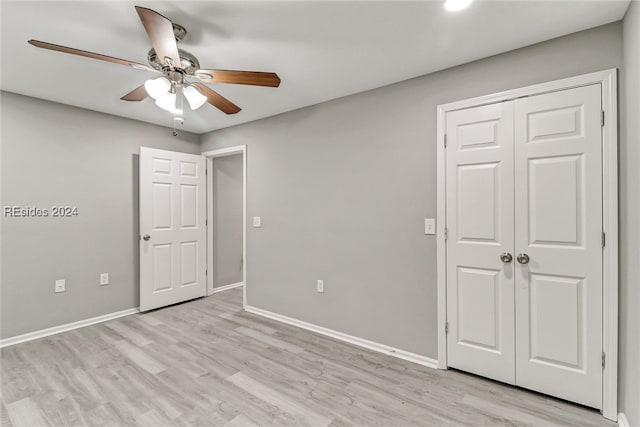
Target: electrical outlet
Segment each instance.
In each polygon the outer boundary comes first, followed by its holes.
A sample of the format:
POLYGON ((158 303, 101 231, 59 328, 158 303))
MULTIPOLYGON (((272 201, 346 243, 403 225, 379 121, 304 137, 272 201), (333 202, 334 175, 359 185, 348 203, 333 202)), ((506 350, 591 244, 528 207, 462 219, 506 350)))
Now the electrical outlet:
POLYGON ((66 281, 63 279, 58 279, 60 280, 55 280, 55 287, 54 289, 55 293, 65 292, 66 290, 66 281))
POLYGON ((322 293, 324 293, 324 281, 322 280, 317 280, 317 292, 322 293))
POLYGON ((261 226, 261 217, 259 216, 254 216, 253 219, 253 227, 260 228, 261 226))
POLYGON ((100 286, 107 285, 109 284, 109 274, 107 273, 101 273, 100 276, 100 283, 99 281, 100 286))

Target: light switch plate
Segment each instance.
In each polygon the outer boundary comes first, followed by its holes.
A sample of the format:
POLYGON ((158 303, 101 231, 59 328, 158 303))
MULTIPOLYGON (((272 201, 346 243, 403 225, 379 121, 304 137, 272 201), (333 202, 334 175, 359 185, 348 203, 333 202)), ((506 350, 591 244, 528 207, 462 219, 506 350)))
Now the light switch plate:
POLYGON ((55 280, 55 287, 54 289, 55 293, 65 292, 66 290, 66 281, 63 279, 58 279, 60 280, 55 280))
POLYGON ((100 286, 107 285, 109 284, 109 274, 107 273, 101 273, 100 276, 100 286))
POLYGON ((434 235, 436 232, 435 219, 433 218, 425 218, 424 223, 424 234, 427 235, 434 235))
POLYGON ((259 228, 260 226, 261 228, 261 217, 259 216, 254 216, 253 219, 253 227, 259 228))
POLYGON ((317 280, 317 292, 322 293, 324 293, 324 281, 322 280, 317 280))

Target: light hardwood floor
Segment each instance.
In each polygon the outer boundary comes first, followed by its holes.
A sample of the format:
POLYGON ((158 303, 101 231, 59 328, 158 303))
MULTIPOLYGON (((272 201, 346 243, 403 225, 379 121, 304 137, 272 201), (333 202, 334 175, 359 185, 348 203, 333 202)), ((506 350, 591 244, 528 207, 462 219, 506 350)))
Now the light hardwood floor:
POLYGON ((241 308, 241 289, 233 289, 210 297, 138 315, 134 315, 2 349, 2 426, 170 426, 348 426, 531 425, 614 426, 595 411, 460 372, 432 369, 363 349, 300 329, 243 312, 241 308))

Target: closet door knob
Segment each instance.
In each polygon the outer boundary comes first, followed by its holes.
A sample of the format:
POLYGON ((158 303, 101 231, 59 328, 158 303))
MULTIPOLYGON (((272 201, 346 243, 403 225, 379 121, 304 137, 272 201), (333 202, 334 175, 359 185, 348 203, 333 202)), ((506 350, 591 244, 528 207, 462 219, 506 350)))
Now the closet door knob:
POLYGON ((522 253, 517 256, 517 261, 521 264, 528 264, 530 260, 529 256, 525 253, 522 253))
POLYGON ((507 252, 503 252, 500 256, 500 260, 505 263, 509 263, 511 262, 513 258, 511 254, 507 252))
POLYGON ((150 240, 151 236, 147 234, 146 234, 143 236, 143 240, 146 241, 150 240))

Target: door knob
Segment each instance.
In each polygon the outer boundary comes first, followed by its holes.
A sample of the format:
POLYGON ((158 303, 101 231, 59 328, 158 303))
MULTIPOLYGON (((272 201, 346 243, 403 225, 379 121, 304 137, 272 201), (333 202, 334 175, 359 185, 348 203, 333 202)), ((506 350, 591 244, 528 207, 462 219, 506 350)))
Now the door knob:
POLYGON ((500 256, 500 260, 505 263, 509 263, 511 262, 513 258, 511 254, 507 252, 503 252, 500 256))
POLYGON ((517 256, 517 261, 521 264, 528 264, 530 260, 529 256, 525 253, 522 253, 517 256))
POLYGON ((143 240, 147 241, 150 240, 151 236, 147 234, 146 233, 143 237, 143 240))

